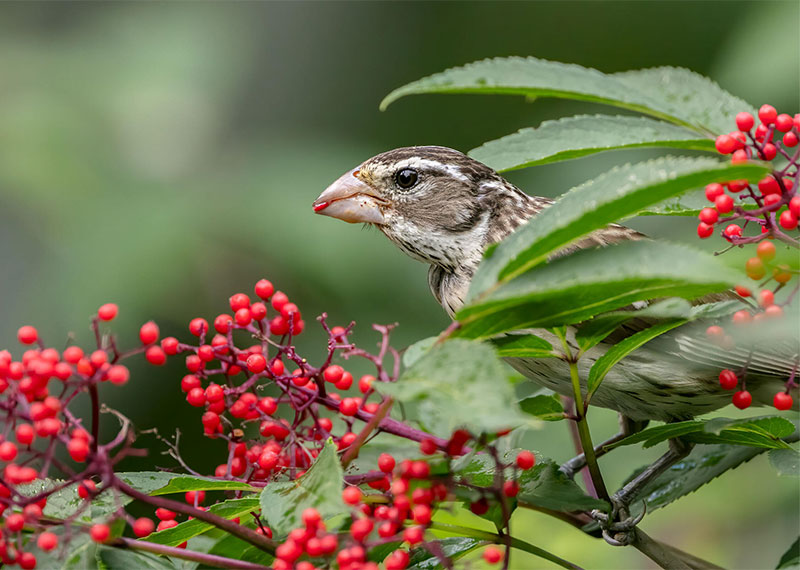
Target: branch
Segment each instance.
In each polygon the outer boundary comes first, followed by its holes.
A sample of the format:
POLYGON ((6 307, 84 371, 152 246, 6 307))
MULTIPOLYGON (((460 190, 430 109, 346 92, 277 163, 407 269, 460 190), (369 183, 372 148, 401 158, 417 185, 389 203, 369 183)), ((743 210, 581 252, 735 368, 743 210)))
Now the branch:
POLYGON ((244 570, 270 570, 271 567, 211 554, 197 552, 180 548, 163 545, 151 542, 121 537, 114 540, 109 546, 125 549, 138 550, 171 557, 197 562, 204 566, 244 570))

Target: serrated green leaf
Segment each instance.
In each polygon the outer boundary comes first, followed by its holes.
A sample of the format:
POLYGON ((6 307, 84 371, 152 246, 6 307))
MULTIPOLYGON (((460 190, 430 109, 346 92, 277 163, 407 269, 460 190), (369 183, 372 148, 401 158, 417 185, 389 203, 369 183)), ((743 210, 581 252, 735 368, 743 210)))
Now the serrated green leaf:
MULTIPOLYGON (((706 199, 703 189, 697 189, 688 191, 682 195, 673 197, 643 209, 637 214, 645 216, 654 215, 671 216, 696 217, 703 208, 710 207, 714 205, 706 199)), ((757 209, 757 204, 749 202, 737 202, 737 206, 747 210, 757 209)))
POLYGON ((603 380, 610 370, 621 360, 637 349, 656 337, 682 325, 689 321, 684 319, 679 319, 657 324, 634 334, 617 343, 607 351, 595 362, 590 370, 587 382, 587 390, 586 403, 588 404, 592 396, 600 386, 603 380))
POLYGON ((468 295, 468 302, 482 301, 498 282, 506 282, 545 262, 554 254, 591 232, 634 215, 645 208, 694 187, 721 180, 741 179, 758 180, 766 174, 767 168, 754 164, 734 165, 722 163, 710 158, 686 158, 666 157, 659 159, 617 167, 569 191, 535 217, 532 222, 523 225, 501 242, 491 255, 485 257, 471 283, 468 295))
POLYGON ((302 512, 308 508, 316 508, 325 520, 347 511, 341 497, 341 492, 344 485, 343 471, 337 453, 336 445, 329 439, 315 461, 305 473, 293 481, 271 483, 265 487, 260 496, 262 515, 268 526, 272 529, 276 539, 284 538, 290 530, 300 526, 302 512))
POLYGON ((797 538, 789 548, 782 556, 777 565, 775 570, 793 570, 800 567, 800 538, 797 538))
POLYGON ((471 338, 482 338, 504 332, 528 328, 543 328, 578 323, 601 313, 621 308, 637 301, 666 297, 696 298, 709 293, 727 290, 740 280, 740 274, 710 255, 686 246, 662 242, 636 241, 590 250, 584 250, 554 260, 498 287, 478 303, 465 307, 456 316, 462 325, 452 336, 471 338))
POLYGON ((714 140, 677 125, 642 117, 597 115, 581 115, 542 123, 539 127, 522 129, 516 133, 483 144, 468 153, 471 157, 501 172, 554 162, 578 158, 600 152, 618 149, 654 147, 665 147, 714 151, 714 140))
MULTIPOLYGON (((151 534, 147 537, 147 541, 170 546, 176 546, 189 539, 207 532, 216 527, 199 519, 192 519, 182 522, 174 527, 151 534)), ((217 503, 209 507, 208 511, 226 519, 232 519, 259 509, 260 505, 258 497, 233 499, 217 503)))
POLYGON ((434 345, 438 337, 428 337, 417 342, 407 347, 402 356, 402 364, 407 368, 412 365, 434 345))
POLYGON ((590 497, 581 490, 576 483, 561 472, 555 462, 548 460, 540 461, 531 469, 522 472, 519 479, 520 491, 517 498, 520 503, 527 503, 548 509, 568 512, 596 509, 608 510, 608 505, 604 501, 590 497))
POLYGON ((527 413, 545 421, 558 421, 564 419, 564 410, 558 395, 553 394, 549 395, 539 395, 526 398, 520 401, 519 405, 523 412, 527 413))
POLYGON ((552 345, 547 341, 533 334, 511 334, 489 340, 495 348, 499 357, 524 357, 539 358, 556 357, 560 356, 553 349, 552 345))
MULTIPOLYGON (((103 490, 92 499, 91 503, 87 505, 86 501, 77 494, 78 484, 75 483, 54 492, 49 496, 43 512, 45 516, 57 519, 64 519, 75 516, 78 510, 83 509, 75 519, 84 522, 101 519, 116 511, 119 507, 130 503, 132 499, 123 494, 114 495, 112 490, 103 490)), ((19 492, 26 496, 34 496, 62 485, 65 481, 52 479, 40 479, 18 487, 19 492)))
POLYGON ((518 94, 530 97, 559 97, 607 104, 644 113, 676 123, 702 129, 710 133, 729 132, 734 126, 736 113, 743 111, 755 112, 750 105, 727 92, 705 77, 685 69, 665 67, 611 74, 605 74, 595 69, 534 58, 510 57, 483 60, 444 71, 416 81, 394 90, 380 104, 382 110, 397 99, 411 94, 436 93, 518 94))
POLYGON ((637 509, 641 509, 641 500, 645 501, 648 511, 663 507, 680 498, 691 493, 725 472, 738 466, 763 452, 763 448, 750 447, 722 444, 724 445, 697 445, 688 457, 674 465, 667 471, 645 486, 631 504, 637 509))
MULTIPOLYGON (((468 537, 449 537, 435 541, 447 557, 455 561, 483 544, 483 541, 468 537)), ((409 563, 408 570, 431 570, 442 567, 437 556, 430 553, 427 549, 420 547, 412 550, 409 563)))
POLYGON ((176 567, 170 559, 149 553, 120 548, 114 548, 106 546, 99 546, 96 555, 100 563, 109 570, 129 570, 133 569, 142 570, 175 570, 176 567))
POLYGON ((494 432, 531 422, 531 418, 519 412, 513 388, 506 380, 506 371, 492 347, 485 343, 451 340, 432 348, 407 369, 395 383, 378 383, 374 385, 379 392, 393 396, 397 401, 403 403, 409 419, 419 422, 436 435, 447 437, 456 429, 467 426, 473 433, 494 432))
POLYGON ((178 473, 156 472, 142 471, 144 472, 127 472, 119 473, 118 476, 131 486, 140 491, 154 496, 200 490, 215 491, 246 491, 255 492, 259 490, 243 482, 226 480, 208 477, 197 477, 178 473))
POLYGON ((787 449, 775 449, 770 451, 768 455, 770 463, 776 470, 780 476, 800 477, 800 452, 792 448, 787 449))

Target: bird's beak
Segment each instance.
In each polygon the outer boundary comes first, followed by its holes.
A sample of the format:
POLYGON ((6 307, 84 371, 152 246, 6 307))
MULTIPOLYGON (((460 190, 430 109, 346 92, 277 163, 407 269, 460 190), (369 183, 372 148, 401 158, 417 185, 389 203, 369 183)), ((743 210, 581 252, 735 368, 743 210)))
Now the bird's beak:
POLYGON ((344 174, 326 189, 313 203, 313 208, 316 213, 333 217, 351 223, 363 223, 384 224, 385 222, 381 207, 387 204, 370 185, 362 181, 358 176, 358 169, 354 169, 344 174))

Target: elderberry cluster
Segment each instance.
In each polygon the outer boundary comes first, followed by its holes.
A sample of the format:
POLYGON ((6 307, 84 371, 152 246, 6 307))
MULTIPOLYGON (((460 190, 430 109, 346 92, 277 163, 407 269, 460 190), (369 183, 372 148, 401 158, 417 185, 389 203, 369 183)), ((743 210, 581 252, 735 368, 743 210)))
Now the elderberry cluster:
MULTIPOLYGON (((734 326, 783 316, 785 308, 797 294, 797 270, 777 261, 778 243, 784 248, 795 249, 800 248, 797 231, 800 214, 800 197, 798 190, 800 115, 779 114, 772 105, 763 105, 758 112, 759 125, 750 113, 742 112, 736 116, 737 130, 717 137, 715 147, 722 155, 731 155, 731 163, 738 164, 754 159, 777 163, 772 172, 753 186, 746 180, 734 180, 723 184, 713 183, 706 186, 705 197, 714 205, 702 209, 699 214, 698 237, 705 239, 714 234, 716 228, 722 228, 721 236, 734 247, 755 244, 755 254, 745 262, 745 273, 749 279, 758 282, 755 294, 752 287, 740 285, 734 289, 743 300, 754 300, 748 307, 732 314, 731 322, 734 326), (792 289, 782 302, 776 301, 776 293, 788 287, 792 289), (746 233, 751 226, 756 232, 746 233)), ((719 374, 720 387, 730 390, 740 387, 733 395, 733 404, 743 410, 751 405, 752 397, 744 385, 748 367, 738 371, 725 369, 719 374)), ((790 390, 798 387, 794 372, 787 380, 784 391, 774 394, 773 405, 779 410, 789 410, 794 403, 790 390)), ((705 331, 712 342, 728 350, 733 349, 734 339, 722 326, 712 325, 705 331)))

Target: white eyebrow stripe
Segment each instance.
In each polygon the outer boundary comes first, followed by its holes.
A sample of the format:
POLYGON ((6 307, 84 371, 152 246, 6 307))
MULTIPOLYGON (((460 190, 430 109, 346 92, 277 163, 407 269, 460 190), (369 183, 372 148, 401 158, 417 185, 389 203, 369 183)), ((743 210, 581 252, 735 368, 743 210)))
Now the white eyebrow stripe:
POLYGON ((463 174, 457 166, 450 164, 446 164, 438 161, 417 157, 413 157, 399 162, 397 165, 397 169, 408 168, 415 168, 423 170, 427 167, 428 168, 442 170, 452 177, 464 182, 470 182, 469 178, 463 174))

